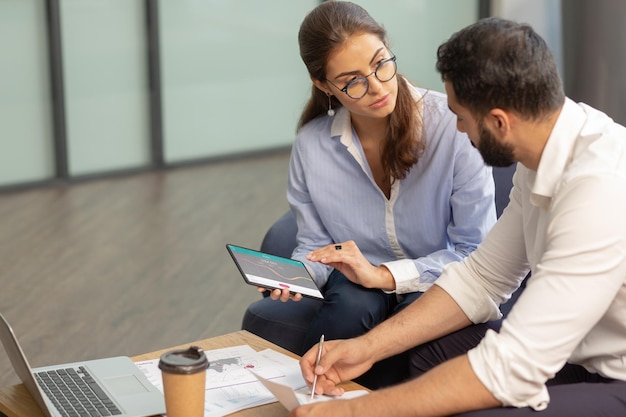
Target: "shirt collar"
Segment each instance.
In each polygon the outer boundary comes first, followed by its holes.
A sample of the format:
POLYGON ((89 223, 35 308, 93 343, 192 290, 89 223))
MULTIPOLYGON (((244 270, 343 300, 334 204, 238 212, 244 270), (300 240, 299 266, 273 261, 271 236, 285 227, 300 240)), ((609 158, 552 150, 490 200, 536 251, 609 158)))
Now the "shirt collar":
POLYGON ((541 157, 532 189, 531 202, 540 207, 547 207, 555 191, 557 185, 570 160, 572 151, 579 133, 583 125, 586 118, 585 112, 574 102, 570 99, 566 98, 564 105, 545 146, 541 157))
POLYGON ((348 148, 353 144, 352 126, 349 111, 345 107, 341 106, 336 111, 331 127, 331 137, 339 137, 341 143, 348 148))

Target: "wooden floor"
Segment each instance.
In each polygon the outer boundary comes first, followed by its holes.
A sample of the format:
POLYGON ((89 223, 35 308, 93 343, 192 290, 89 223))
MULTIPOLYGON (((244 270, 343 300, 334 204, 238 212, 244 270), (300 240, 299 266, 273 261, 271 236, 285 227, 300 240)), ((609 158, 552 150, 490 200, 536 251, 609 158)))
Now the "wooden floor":
MULTIPOLYGON (((131 356, 238 330, 246 305, 260 297, 255 288, 244 284, 224 246, 228 242, 258 249, 266 229, 288 209, 285 193, 287 178, 288 152, 112 179, 90 181, 61 187, 52 187, 0 194, 0 311, 11 324, 32 366, 37 366, 117 355, 131 356)), ((0 346, 0 386, 18 383, 4 351, 0 346)))

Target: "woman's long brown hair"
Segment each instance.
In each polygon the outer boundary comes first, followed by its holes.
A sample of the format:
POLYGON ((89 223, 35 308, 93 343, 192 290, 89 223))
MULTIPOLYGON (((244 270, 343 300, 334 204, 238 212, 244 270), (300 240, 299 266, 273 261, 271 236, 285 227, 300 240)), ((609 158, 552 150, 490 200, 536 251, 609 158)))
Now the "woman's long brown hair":
MULTIPOLYGON (((311 77, 317 80, 326 81, 326 65, 331 53, 343 44, 347 38, 355 34, 375 34, 388 47, 386 30, 372 18, 367 11, 360 6, 347 1, 326 1, 318 6, 306 16, 301 25, 298 36, 301 57, 311 77)), ((424 151, 425 145, 422 139, 422 117, 418 103, 413 96, 409 82, 402 76, 397 73, 398 91, 396 106, 390 116, 385 140, 381 143, 382 149, 381 155, 383 168, 388 175, 395 179, 403 179, 424 151)), ((299 119, 297 130, 313 119, 327 112, 329 99, 325 93, 312 85, 311 95, 299 119)), ((333 108, 341 107, 341 103, 332 95, 331 100, 333 108)))

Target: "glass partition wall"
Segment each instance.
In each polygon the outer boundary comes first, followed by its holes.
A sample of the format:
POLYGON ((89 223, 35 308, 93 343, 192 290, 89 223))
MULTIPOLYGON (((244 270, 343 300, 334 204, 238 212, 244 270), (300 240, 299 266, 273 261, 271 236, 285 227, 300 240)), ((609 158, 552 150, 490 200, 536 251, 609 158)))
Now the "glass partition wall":
MULTIPOLYGON (((310 91, 310 81, 298 54, 297 33, 302 18, 320 1, 248 0, 0 0, 0 8, 0 108, 0 190, 194 163, 289 148, 294 139, 297 119, 310 91)), ((379 1, 355 0, 386 26, 400 71, 420 86, 443 90, 434 68, 436 47, 456 30, 476 20, 486 1, 448 0, 379 1)))
POLYGON ((55 171, 51 97, 47 63, 48 49, 46 42, 46 14, 44 4, 37 0, 2 0, 0 4, 0 48, 2 52, 0 60, 0 185, 6 184, 37 181, 41 179, 54 177, 55 171))

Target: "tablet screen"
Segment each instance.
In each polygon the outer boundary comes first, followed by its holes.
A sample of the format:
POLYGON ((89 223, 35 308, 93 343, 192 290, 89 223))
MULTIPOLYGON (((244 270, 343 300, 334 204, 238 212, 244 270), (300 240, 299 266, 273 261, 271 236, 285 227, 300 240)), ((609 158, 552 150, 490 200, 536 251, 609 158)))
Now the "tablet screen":
POLYGON ((226 247, 246 282, 253 285, 270 288, 288 289, 291 293, 300 293, 304 296, 315 298, 323 299, 323 296, 302 262, 265 253, 230 244, 227 244, 226 247))

